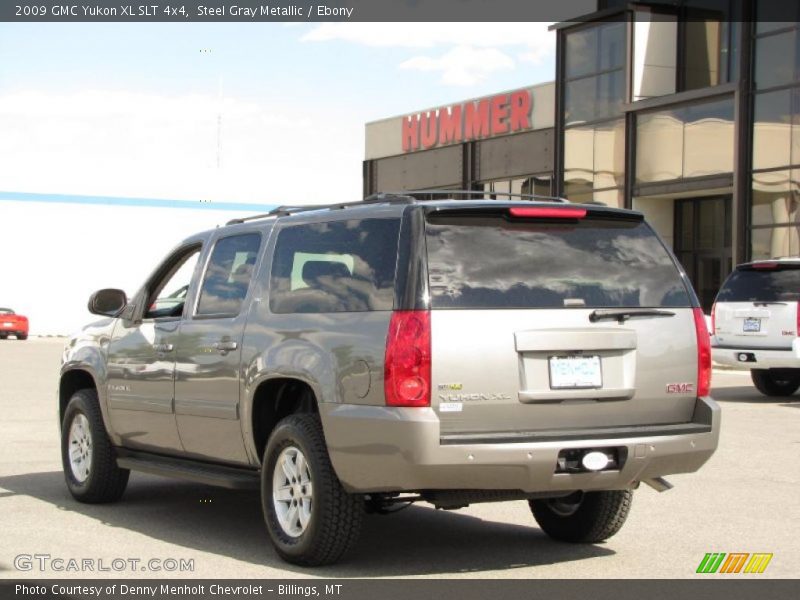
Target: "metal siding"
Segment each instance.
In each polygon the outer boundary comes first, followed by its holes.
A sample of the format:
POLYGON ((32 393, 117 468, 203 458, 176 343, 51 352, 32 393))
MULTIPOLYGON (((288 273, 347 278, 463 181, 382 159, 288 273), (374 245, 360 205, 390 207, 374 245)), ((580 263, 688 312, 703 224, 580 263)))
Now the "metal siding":
POLYGON ((462 180, 462 151, 461 144, 422 152, 374 160, 376 191, 380 192, 442 187, 459 186, 462 180))
POLYGON ((483 181, 495 179, 514 177, 544 172, 552 172, 554 155, 553 148, 554 129, 545 129, 486 140, 477 143, 477 170, 476 179, 483 181))

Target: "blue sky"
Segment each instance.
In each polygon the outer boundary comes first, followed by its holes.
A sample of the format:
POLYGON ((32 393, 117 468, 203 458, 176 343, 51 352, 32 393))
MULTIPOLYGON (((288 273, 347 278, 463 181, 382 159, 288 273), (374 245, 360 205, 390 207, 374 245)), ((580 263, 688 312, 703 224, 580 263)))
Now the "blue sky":
POLYGON ((215 200, 271 202, 267 186, 282 197, 306 186, 310 176, 342 191, 338 200, 351 200, 360 193, 364 122, 554 78, 553 34, 542 24, 421 23, 269 24, 260 23, 168 24, 5 24, 0 24, 0 191, 190 198, 206 195, 215 200), (221 168, 216 169, 217 115, 223 117, 220 137, 221 168))

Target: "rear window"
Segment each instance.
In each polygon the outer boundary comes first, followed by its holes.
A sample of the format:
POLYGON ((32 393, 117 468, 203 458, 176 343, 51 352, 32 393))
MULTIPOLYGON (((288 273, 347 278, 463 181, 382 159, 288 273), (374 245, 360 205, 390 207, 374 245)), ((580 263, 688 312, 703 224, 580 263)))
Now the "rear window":
POLYGON ((796 301, 800 300, 800 266, 790 266, 786 265, 775 269, 736 269, 724 283, 717 297, 716 302, 753 302, 796 301))
POLYGON ((687 307, 692 305, 689 294, 671 257, 649 227, 641 221, 589 218, 572 223, 552 222, 511 221, 501 216, 489 217, 430 215, 426 226, 431 303, 434 308, 472 309, 477 308, 526 308, 687 307))
POLYGON ((399 219, 362 219, 308 224, 288 227, 280 231, 275 248, 270 291, 270 307, 273 313, 320 313, 389 310, 393 309, 395 272, 399 231, 399 219))

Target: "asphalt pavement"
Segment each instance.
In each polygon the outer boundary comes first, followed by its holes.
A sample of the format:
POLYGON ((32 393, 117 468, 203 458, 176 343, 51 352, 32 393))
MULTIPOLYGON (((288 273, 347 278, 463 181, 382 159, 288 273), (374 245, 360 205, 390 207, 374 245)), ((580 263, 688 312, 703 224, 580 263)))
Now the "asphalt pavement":
POLYGON ((707 552, 764 552, 774 554, 764 574, 746 577, 797 577, 800 552, 800 394, 789 398, 764 398, 752 387, 748 373, 715 370, 713 395, 723 406, 721 448, 699 473, 668 477, 675 489, 660 494, 643 485, 635 494, 631 515, 621 531, 604 544, 572 545, 550 541, 538 528, 524 501, 477 505, 455 512, 438 511, 425 505, 413 506, 394 515, 368 515, 359 545, 340 565, 314 570, 286 565, 272 550, 265 532, 257 493, 225 490, 135 473, 121 502, 109 505, 86 505, 75 502, 65 488, 61 467, 56 410, 57 373, 63 338, 32 338, 27 341, 0 341, 0 524, 0 578, 83 577, 166 577, 291 578, 316 577, 629 578, 727 577, 723 575, 696 575, 696 568, 707 552), (93 565, 94 571, 64 571, 74 565, 93 565))

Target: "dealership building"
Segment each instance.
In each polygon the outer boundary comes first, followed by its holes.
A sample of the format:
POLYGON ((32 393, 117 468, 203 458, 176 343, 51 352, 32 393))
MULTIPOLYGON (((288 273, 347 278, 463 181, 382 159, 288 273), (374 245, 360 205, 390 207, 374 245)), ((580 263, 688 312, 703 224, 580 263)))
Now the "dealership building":
POLYGON ((706 309, 733 265, 749 260, 800 254, 800 30, 797 16, 785 19, 785 6, 776 0, 745 2, 707 0, 662 5, 603 2, 603 10, 552 26, 556 36, 556 81, 423 110, 366 124, 364 194, 399 190, 462 189, 560 196, 575 202, 593 201, 642 211, 683 264, 706 309), (782 19, 769 22, 767 13, 779 6, 782 19))

